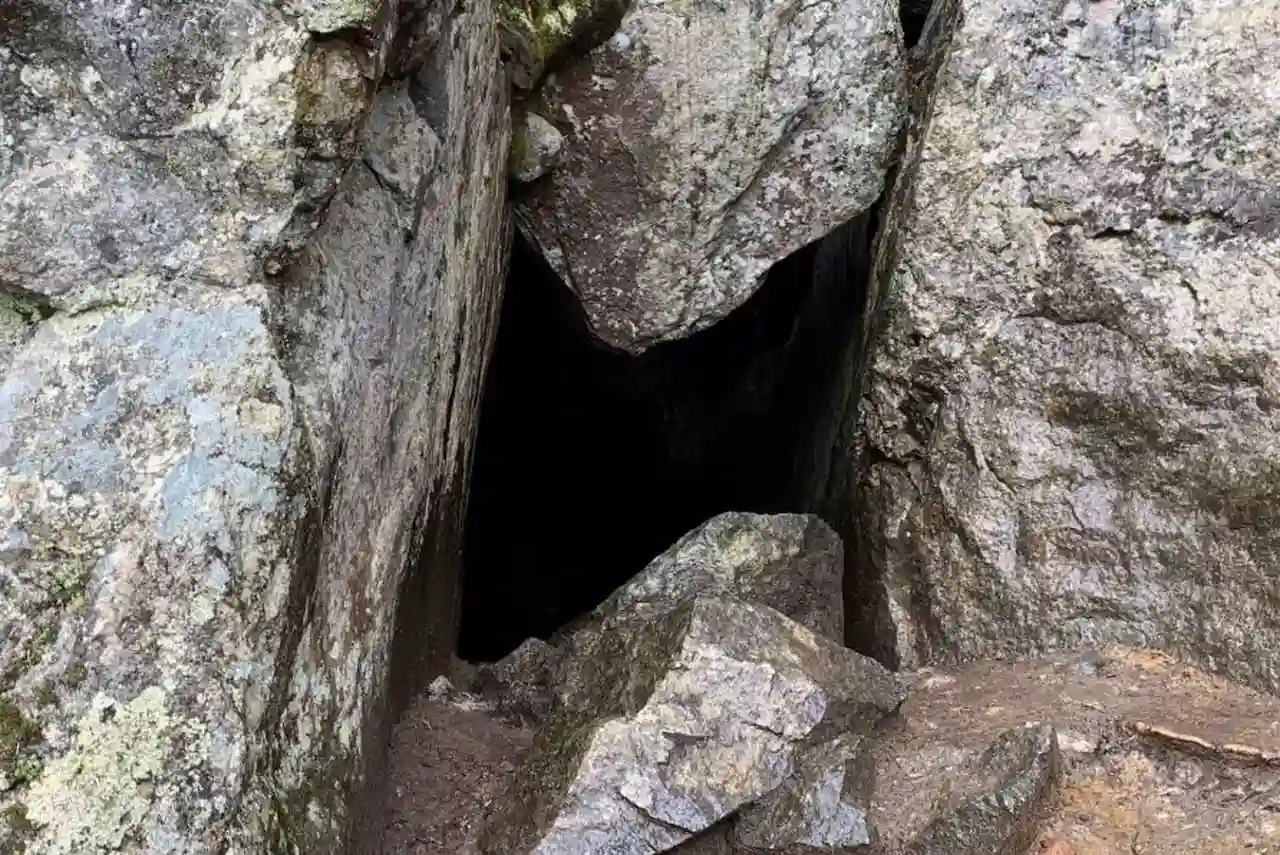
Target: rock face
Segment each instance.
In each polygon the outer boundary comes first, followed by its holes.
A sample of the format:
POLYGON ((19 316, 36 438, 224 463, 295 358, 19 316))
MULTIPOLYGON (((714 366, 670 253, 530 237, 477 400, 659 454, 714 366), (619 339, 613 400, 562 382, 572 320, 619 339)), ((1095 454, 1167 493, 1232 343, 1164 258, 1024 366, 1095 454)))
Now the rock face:
POLYGON ((478 849, 485 853, 663 853, 715 825, 739 808, 775 790, 789 778, 806 746, 834 735, 866 733, 904 698, 896 679, 874 661, 825 640, 775 610, 710 593, 686 601, 678 608, 652 620, 621 622, 603 634, 562 703, 557 708, 481 836, 478 849))
POLYGON ((563 164, 516 208, 522 227, 584 304, 593 334, 608 344, 633 352, 700 330, 725 316, 754 292, 771 265, 866 210, 881 193, 888 157, 903 118, 905 86, 902 40, 895 3, 884 0, 828 0, 800 7, 780 1, 756 5, 745 1, 677 7, 659 0, 639 0, 608 43, 552 76, 539 93, 567 138, 563 164))
POLYGON ((800 759, 792 776, 782 787, 740 811, 732 826, 732 853, 781 853, 785 855, 852 851, 869 845, 876 835, 869 818, 875 782, 875 767, 869 738, 863 734, 847 733, 813 749, 800 759))
POLYGON ((246 2, 229 15, 220 3, 159 7, 26 3, 0 10, 0 371, 0 830, 0 849, 34 854, 336 852, 345 830, 345 808, 383 731, 396 605, 419 607, 433 637, 399 638, 416 658, 448 656, 453 604, 447 583, 424 605, 429 576, 409 565, 425 537, 432 571, 448 579, 475 411, 500 288, 505 229, 501 198, 508 131, 494 20, 486 3, 401 16, 395 4, 246 2))
POLYGON ((859 533, 855 601, 868 605, 853 621, 882 628, 879 657, 897 663, 1015 653, 1109 639, 1169 646, 1254 685, 1280 690, 1280 622, 1272 605, 1280 502, 1280 193, 1275 156, 1280 116, 1280 6, 1275 2, 1038 3, 1021 0, 972 1, 939 79, 931 121, 914 176, 916 206, 896 227, 900 257, 887 288, 892 299, 866 380, 866 398, 843 444, 856 484, 833 487, 830 506, 842 532, 859 533))

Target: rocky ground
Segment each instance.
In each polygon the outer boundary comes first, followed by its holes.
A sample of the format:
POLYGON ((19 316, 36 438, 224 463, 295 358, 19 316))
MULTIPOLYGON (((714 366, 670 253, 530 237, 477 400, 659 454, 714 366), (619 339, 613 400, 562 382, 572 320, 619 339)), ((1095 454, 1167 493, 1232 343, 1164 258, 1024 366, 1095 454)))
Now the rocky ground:
MULTIPOLYGON (((1062 783, 1045 801, 1029 852, 1047 855, 1280 853, 1280 701, 1223 681, 1156 651, 1107 646, 1100 650, 1012 662, 983 662, 953 670, 924 670, 911 675, 911 693, 897 716, 884 723, 876 751, 876 785, 871 814, 886 852, 931 820, 960 776, 956 770, 1002 733, 1030 722, 1049 722, 1056 731, 1061 760, 1062 783)), ((451 855, 460 851, 476 820, 529 750, 531 729, 495 713, 485 702, 456 693, 422 697, 395 730, 382 822, 387 832, 381 855, 451 855)))

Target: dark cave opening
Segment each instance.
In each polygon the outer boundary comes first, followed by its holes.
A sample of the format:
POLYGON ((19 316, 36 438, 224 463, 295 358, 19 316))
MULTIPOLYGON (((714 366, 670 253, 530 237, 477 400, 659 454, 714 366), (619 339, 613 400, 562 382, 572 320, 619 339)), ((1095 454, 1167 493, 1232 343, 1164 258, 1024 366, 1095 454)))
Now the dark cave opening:
POLYGON ((824 458, 842 360, 864 303, 874 216, 868 213, 778 263, 755 294, 722 321, 688 338, 660 345, 638 356, 606 350, 593 340, 577 300, 536 250, 518 235, 514 242, 497 338, 481 408, 465 531, 459 657, 474 661, 496 661, 529 637, 544 638, 595 606, 687 531, 723 510, 778 512, 809 510, 815 468, 824 458))
POLYGON ((912 49, 920 40, 934 0, 899 0, 899 17, 903 31, 906 49, 912 49))

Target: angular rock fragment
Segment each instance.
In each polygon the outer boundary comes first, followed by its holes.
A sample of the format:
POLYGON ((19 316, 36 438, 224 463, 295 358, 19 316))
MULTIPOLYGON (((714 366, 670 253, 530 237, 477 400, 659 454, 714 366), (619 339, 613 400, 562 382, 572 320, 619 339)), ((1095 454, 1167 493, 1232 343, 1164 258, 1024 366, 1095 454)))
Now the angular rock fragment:
POLYGON ((688 533, 638 573, 575 629, 597 628, 621 621, 648 620, 670 611, 695 594, 721 593, 772 607, 830 641, 841 644, 844 629, 841 590, 844 555, 841 541, 826 523, 814 515, 727 512, 714 517, 688 533))
POLYGON ((867 847, 873 840, 870 812, 875 780, 875 760, 866 735, 847 733, 809 750, 798 762, 796 772, 781 788, 740 811, 733 825, 732 837, 735 855, 817 855, 821 853, 852 853, 867 847))
POLYGON ((621 622, 602 633, 591 660, 582 664, 578 679, 541 734, 536 746, 487 824, 478 848, 489 855, 618 853, 640 855, 665 851, 714 826, 739 808, 771 793, 790 779, 810 747, 847 733, 863 734, 899 706, 904 696, 899 682, 875 662, 829 642, 772 609, 720 595, 701 596, 646 622, 621 622))
POLYGON ((559 130, 542 116, 534 112, 527 112, 519 117, 513 129, 513 139, 509 159, 509 171, 512 178, 523 183, 535 181, 551 170, 558 162, 563 149, 564 139, 559 130))
POLYGON ((539 93, 567 134, 564 163, 516 207, 522 227, 581 300, 593 333, 608 345, 636 352, 709 326, 746 300, 756 290, 770 266, 868 209, 880 194, 890 153, 903 117, 905 85, 902 39, 894 0, 824 0, 799 6, 782 0, 686 5, 638 0, 608 43, 552 75, 539 93))
POLYGON ((909 855, 1021 855, 1035 839, 1062 772, 1054 728, 1045 724, 1006 730, 984 750, 967 750, 936 743, 909 754, 882 757, 883 768, 893 771, 878 786, 872 818, 881 839, 876 851, 909 855))

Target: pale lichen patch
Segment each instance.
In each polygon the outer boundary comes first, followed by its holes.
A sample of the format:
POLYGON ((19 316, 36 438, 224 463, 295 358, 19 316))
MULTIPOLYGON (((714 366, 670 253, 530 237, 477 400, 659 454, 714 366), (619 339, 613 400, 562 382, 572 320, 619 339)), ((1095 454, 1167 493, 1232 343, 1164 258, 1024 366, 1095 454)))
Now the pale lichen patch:
POLYGON ((150 784, 161 772, 179 723, 170 713, 165 691, 153 685, 123 706, 104 696, 98 696, 87 715, 81 719, 74 749, 50 763, 43 775, 32 785, 26 801, 27 817, 40 831, 41 851, 53 855, 94 855, 119 849, 127 839, 141 829, 151 807, 150 784))
POLYGON ((299 16, 300 20, 307 30, 317 33, 331 33, 346 29, 366 27, 378 18, 383 0, 303 0, 292 7, 292 11, 299 16))

